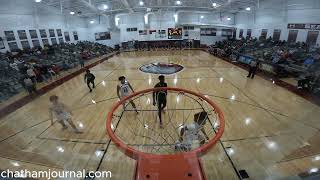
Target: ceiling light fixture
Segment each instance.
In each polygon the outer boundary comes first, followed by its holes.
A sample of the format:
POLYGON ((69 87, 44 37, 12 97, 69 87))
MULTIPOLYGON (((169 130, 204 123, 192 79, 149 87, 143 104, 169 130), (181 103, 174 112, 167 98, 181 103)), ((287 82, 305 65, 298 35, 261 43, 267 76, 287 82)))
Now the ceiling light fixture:
POLYGON ((205 16, 201 15, 200 18, 203 19, 204 17, 205 16))
POLYGON ((108 9, 109 8, 108 5, 105 4, 102 6, 104 10, 108 9))
POLYGON ((70 14, 73 15, 76 13, 72 11, 71 10, 70 14))
POLYGON ((144 6, 144 2, 142 1, 140 1, 139 4, 140 6, 144 6))
POLYGON ((118 26, 119 26, 119 23, 120 19, 121 18, 117 17, 115 19, 115 25, 118 26))
POLYGON ((217 3, 212 3, 212 6, 216 8, 217 7, 217 3))
POLYGON ((177 5, 181 5, 183 3, 179 0, 177 1, 176 2, 177 5))
POLYGON ((43 0, 35 0, 35 2, 39 3, 40 2, 43 0))
POLYGON ((178 21, 178 14, 174 14, 174 20, 176 24, 178 21))
POLYGON ((249 11, 252 9, 249 7, 247 7, 246 10, 249 11))
POLYGON ((230 21, 231 19, 232 18, 228 17, 227 20, 230 21))
POLYGON ((90 23, 93 24, 94 22, 94 20, 91 20, 90 23))
MULTIPOLYGON (((145 24, 148 24, 148 14, 145 14, 144 16, 144 20, 145 24)), ((149 78, 149 86, 151 83, 151 78, 149 78)))

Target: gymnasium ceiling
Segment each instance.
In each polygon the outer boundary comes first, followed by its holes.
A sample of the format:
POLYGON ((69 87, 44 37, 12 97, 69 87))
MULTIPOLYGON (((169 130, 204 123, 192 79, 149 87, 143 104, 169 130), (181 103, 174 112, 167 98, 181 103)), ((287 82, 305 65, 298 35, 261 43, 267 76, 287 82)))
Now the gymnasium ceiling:
POLYGON ((41 0, 44 4, 61 10, 65 13, 74 12, 80 16, 87 17, 94 16, 98 14, 104 14, 108 15, 111 14, 139 12, 147 12, 147 7, 149 11, 172 11, 185 10, 218 12, 231 13, 236 13, 240 11, 245 11, 246 8, 249 7, 253 8, 256 4, 258 0, 180 0, 181 4, 177 3, 177 0, 45 0, 41 0), (141 1, 144 2, 142 6, 141 1))

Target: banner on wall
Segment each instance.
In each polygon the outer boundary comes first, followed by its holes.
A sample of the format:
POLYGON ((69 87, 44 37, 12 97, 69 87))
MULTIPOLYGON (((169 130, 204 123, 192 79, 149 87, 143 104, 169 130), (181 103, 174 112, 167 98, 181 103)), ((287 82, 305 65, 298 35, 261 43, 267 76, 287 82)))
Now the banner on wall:
POLYGON ((239 60, 238 61, 246 64, 250 64, 253 59, 253 57, 240 54, 242 55, 239 56, 239 60))
POLYGON ((161 38, 159 39, 166 38, 166 30, 158 30, 155 36, 155 38, 161 38))
POLYGON ((146 30, 139 30, 139 35, 147 35, 148 33, 148 31, 146 30))
POLYGON ((232 35, 232 29, 222 29, 222 36, 225 37, 231 37, 232 35))
POLYGON ((168 39, 182 39, 182 28, 168 28, 168 39))
POLYGON ((316 30, 320 30, 320 24, 288 24, 287 28, 290 29, 307 29, 316 30))
POLYGON ((97 32, 99 33, 95 33, 95 40, 97 41, 102 40, 106 40, 111 39, 111 35, 110 32, 97 32))
POLYGON ((200 35, 203 36, 216 36, 217 29, 215 28, 201 28, 200 31, 200 35))
POLYGON ((149 34, 151 34, 156 33, 156 30, 149 30, 149 34))

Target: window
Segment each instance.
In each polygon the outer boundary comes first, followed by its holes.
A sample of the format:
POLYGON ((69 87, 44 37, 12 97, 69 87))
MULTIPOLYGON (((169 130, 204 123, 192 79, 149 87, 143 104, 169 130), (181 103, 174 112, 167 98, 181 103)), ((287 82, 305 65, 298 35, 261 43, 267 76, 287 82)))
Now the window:
POLYGON ((38 38, 37 31, 35 30, 29 30, 29 32, 31 39, 35 39, 38 38))
POLYGON ((4 31, 7 41, 14 41, 15 40, 15 36, 13 31, 4 31))
POLYGON ((64 34, 66 42, 69 42, 70 40, 69 32, 64 32, 64 34))
POLYGON ((77 41, 78 39, 78 35, 76 31, 73 32, 74 40, 77 41))
POLYGON ((247 38, 251 38, 252 32, 252 30, 251 29, 247 29, 247 38))
POLYGON ((57 39, 55 38, 51 38, 51 41, 52 45, 56 45, 57 43, 57 39))
POLYGON ((54 29, 49 29, 49 33, 50 37, 55 37, 55 34, 54 29))
POLYGON ((260 38, 258 39, 262 40, 266 40, 267 36, 268 29, 262 29, 260 38))
POLYGON ((273 40, 275 41, 279 41, 280 40, 281 30, 279 29, 274 29, 273 36, 273 40))
POLYGON ((55 30, 57 31, 58 38, 59 37, 63 36, 62 35, 62 30, 60 29, 55 30))
POLYGON ((239 34, 239 38, 243 38, 243 29, 240 29, 239 34))
POLYGON ((22 48, 25 49, 30 49, 30 46, 28 41, 21 41, 22 48))
POLYGON ((26 31, 24 30, 20 30, 16 31, 18 32, 19 39, 22 40, 26 40, 27 38, 26 31))
POLYGON ((288 41, 287 39, 288 43, 295 43, 297 38, 298 32, 298 30, 290 30, 288 36, 288 41))
POLYGON ((49 43, 48 39, 42 39, 43 44, 44 46, 48 46, 49 44, 49 43))
POLYGON ((32 40, 33 47, 40 47, 40 43, 39 40, 32 40))
POLYGON ((16 42, 9 42, 8 44, 11 51, 15 51, 19 49, 16 42))
POLYGON ((61 36, 59 39, 59 44, 63 44, 64 42, 64 40, 61 36))
POLYGON ((315 45, 316 45, 319 33, 319 31, 309 31, 307 36, 306 43, 312 46, 315 45))
POLYGON ((40 29, 39 32, 40 30, 40 34, 41 38, 47 38, 47 34, 45 29, 40 29))

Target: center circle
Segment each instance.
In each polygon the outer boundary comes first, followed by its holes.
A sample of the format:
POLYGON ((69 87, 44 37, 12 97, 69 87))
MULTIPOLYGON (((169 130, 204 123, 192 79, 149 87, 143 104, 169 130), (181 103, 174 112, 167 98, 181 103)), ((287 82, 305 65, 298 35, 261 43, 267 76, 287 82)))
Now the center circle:
POLYGON ((151 64, 146 64, 140 67, 140 71, 147 73, 156 74, 163 74, 167 75, 174 74, 181 71, 181 70, 185 68, 181 65, 172 63, 149 63, 151 64))

